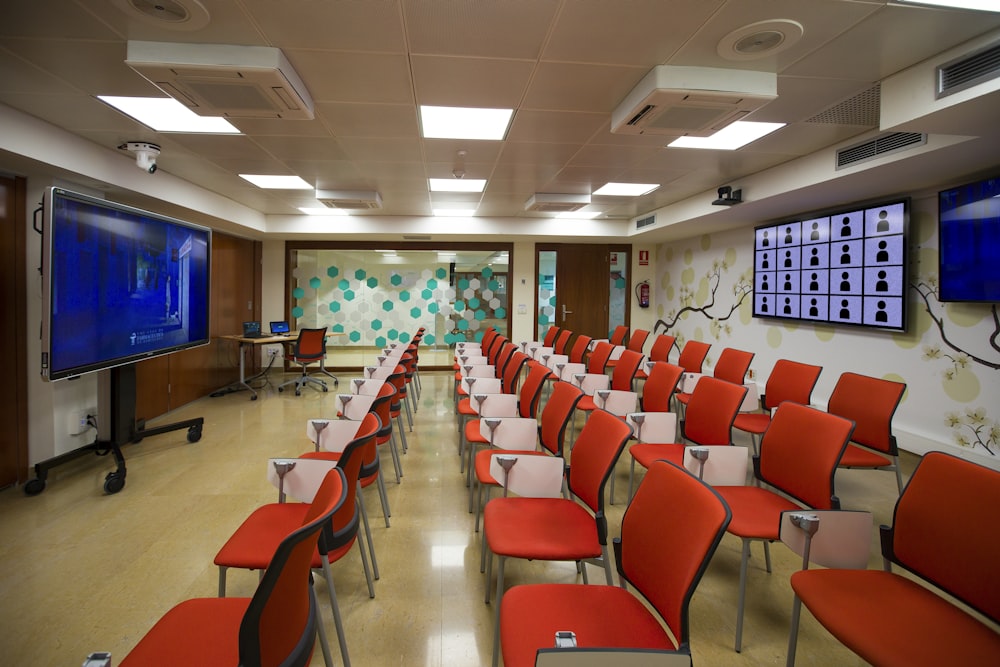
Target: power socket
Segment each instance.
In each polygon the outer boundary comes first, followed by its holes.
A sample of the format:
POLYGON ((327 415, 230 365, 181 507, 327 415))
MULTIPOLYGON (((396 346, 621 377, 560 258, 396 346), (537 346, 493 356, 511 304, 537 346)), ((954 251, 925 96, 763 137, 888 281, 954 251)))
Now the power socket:
POLYGON ((269 347, 265 350, 267 351, 267 355, 272 358, 277 357, 279 353, 279 349, 275 347, 269 347))
POLYGON ((87 431, 90 426, 87 419, 88 414, 87 410, 72 410, 67 416, 67 431, 69 435, 78 435, 87 431))

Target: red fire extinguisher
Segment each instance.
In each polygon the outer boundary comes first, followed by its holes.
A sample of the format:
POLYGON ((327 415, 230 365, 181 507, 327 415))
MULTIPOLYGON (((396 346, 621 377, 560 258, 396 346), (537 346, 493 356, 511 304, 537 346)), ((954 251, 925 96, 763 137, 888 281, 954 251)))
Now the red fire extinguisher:
POLYGON ((644 280, 636 286, 636 291, 635 289, 638 305, 642 308, 648 308, 650 301, 650 287, 648 281, 644 280))

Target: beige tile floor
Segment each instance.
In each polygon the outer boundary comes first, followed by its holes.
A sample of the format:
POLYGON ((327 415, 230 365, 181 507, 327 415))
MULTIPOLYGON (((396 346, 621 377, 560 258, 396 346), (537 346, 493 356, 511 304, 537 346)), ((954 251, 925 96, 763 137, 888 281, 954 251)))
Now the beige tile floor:
MULTIPOLYGON (((298 398, 291 392, 278 393, 270 386, 252 403, 245 392, 197 401, 163 418, 164 422, 202 415, 205 419, 203 439, 187 444, 184 431, 163 434, 126 447, 127 486, 114 496, 103 495, 103 478, 114 465, 108 458, 86 456, 52 471, 44 493, 27 498, 19 488, 0 491, 0 663, 12 665, 78 666, 89 651, 106 650, 121 659, 163 612, 182 599, 216 595, 218 570, 211 563, 218 548, 252 508, 275 499, 276 492, 265 479, 265 460, 272 456, 294 456, 310 448, 303 426, 306 418, 331 415, 336 395, 307 389, 298 398)), ((367 596, 357 551, 333 568, 353 663, 357 667, 392 665, 488 665, 492 639, 492 608, 483 602, 484 578, 479 571, 479 543, 466 508, 466 490, 456 454, 456 434, 449 373, 424 371, 422 395, 400 486, 388 481, 393 526, 386 528, 372 487, 369 503, 381 576, 374 600, 367 596)), ((780 544, 773 546, 773 574, 764 573, 759 544, 751 564, 743 653, 733 652, 740 542, 726 535, 690 605, 695 665, 784 665, 791 600, 788 578, 799 560, 780 544)), ((846 508, 870 508, 878 524, 890 521, 896 486, 891 473, 849 470, 837 474, 838 491, 846 508)), ((799 642, 799 665, 863 665, 805 614, 799 642)), ((573 565, 511 562, 507 569, 507 584, 578 581, 573 565)), ((619 503, 608 508, 612 535, 617 535, 627 483, 627 466, 624 460, 617 466, 619 503)), ((251 595, 257 581, 255 573, 236 571, 229 573, 229 595, 251 595)), ((324 586, 316 589, 332 642, 334 633, 324 586)), ((684 507, 664 508, 663 524, 684 507)), ((872 568, 881 566, 873 537, 872 568)), ((323 664, 318 648, 313 664, 323 664)), ((907 472, 915 458, 906 457, 907 472)))

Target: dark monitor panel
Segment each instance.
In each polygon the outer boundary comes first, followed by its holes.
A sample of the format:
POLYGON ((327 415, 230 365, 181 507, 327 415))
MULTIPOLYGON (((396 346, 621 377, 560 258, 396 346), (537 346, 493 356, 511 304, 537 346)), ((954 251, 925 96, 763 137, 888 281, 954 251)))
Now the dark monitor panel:
POLYGON ((779 318, 864 326, 895 331, 906 330, 906 233, 908 222, 909 200, 898 200, 761 226, 755 229, 753 316, 764 318, 779 318))

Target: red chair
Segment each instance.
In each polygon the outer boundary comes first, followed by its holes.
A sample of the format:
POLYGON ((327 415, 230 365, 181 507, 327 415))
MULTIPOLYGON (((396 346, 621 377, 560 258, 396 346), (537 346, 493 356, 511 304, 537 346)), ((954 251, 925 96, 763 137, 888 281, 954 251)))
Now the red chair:
MULTIPOLYGON (((686 411, 686 418, 681 424, 682 438, 696 445, 707 446, 723 446, 732 444, 731 434, 732 424, 747 392, 747 388, 707 376, 697 383, 686 411)), ((629 479, 629 499, 632 495, 634 474, 636 462, 648 469, 652 462, 658 459, 666 459, 682 467, 685 445, 678 443, 637 443, 628 448, 631 459, 629 479)))
POLYGON ((741 413, 736 416, 733 428, 750 433, 755 455, 758 450, 759 438, 766 430, 770 422, 770 412, 785 400, 805 405, 810 405, 812 391, 822 370, 821 366, 810 365, 783 359, 779 359, 775 364, 765 384, 765 392, 760 398, 762 413, 741 413))
MULTIPOLYGON (((649 330, 635 329, 631 334, 625 344, 625 349, 633 352, 642 353, 645 342, 649 335, 649 330)), ((608 366, 614 368, 618 362, 618 359, 609 360, 608 366)))
POLYGON ((607 522, 604 510, 604 491, 607 480, 631 433, 631 428, 623 421, 603 411, 597 411, 591 416, 576 442, 570 465, 566 473, 566 486, 576 500, 558 498, 505 497, 493 499, 485 505, 483 528, 488 549, 486 599, 489 603, 493 554, 498 558, 495 627, 495 655, 499 636, 500 602, 503 594, 505 561, 509 558, 536 560, 576 562, 587 584, 586 563, 603 566, 608 586, 612 584, 611 564, 607 546, 607 522))
POLYGON ((629 334, 629 326, 621 325, 616 326, 611 335, 609 341, 612 346, 623 346, 626 344, 626 340, 629 334))
MULTIPOLYGON (((636 371, 642 362, 644 357, 641 353, 626 350, 615 367, 610 382, 609 388, 616 391, 632 391, 632 382, 636 371)), ((593 395, 583 397, 578 408, 588 413, 598 408, 593 395)))
POLYGON ((278 386, 278 391, 282 392, 286 385, 294 384, 296 397, 300 395, 302 387, 308 384, 314 384, 325 392, 329 391, 326 382, 310 375, 308 371, 308 365, 324 361, 326 357, 326 337, 327 327, 311 329, 301 329, 288 357, 288 361, 301 367, 301 375, 278 386))
POLYGON ((320 536, 343 505, 349 485, 342 471, 333 468, 327 475, 306 511, 300 515, 299 525, 291 527, 272 550, 265 565, 266 569, 252 598, 213 598, 188 600, 172 608, 144 636, 120 664, 126 667, 173 667, 177 665, 203 665, 207 667, 222 665, 306 665, 311 657, 317 632, 323 632, 310 579, 310 570, 320 536))
POLYGON ((906 389, 906 384, 852 373, 842 373, 828 402, 827 411, 854 421, 856 425, 851 444, 844 453, 840 466, 847 468, 867 468, 894 471, 898 490, 902 494, 903 484, 898 457, 898 448, 895 436, 891 432, 892 419, 906 389))
POLYGON ((501 604, 499 638, 505 667, 533 667, 538 651, 552 646, 556 630, 573 630, 579 650, 598 648, 632 648, 653 651, 674 651, 690 656, 690 627, 688 610, 693 594, 731 519, 727 506, 711 488, 683 470, 667 462, 654 462, 623 518, 620 537, 613 540, 621 586, 544 584, 514 586, 506 593, 501 604), (664 508, 685 508, 671 515, 669 531, 664 529, 664 508), (626 583, 633 585, 638 596, 626 591, 626 583))
POLYGON ((641 403, 642 410, 648 412, 670 412, 670 402, 683 373, 683 368, 665 361, 660 361, 654 363, 642 388, 641 403))
POLYGON ((680 352, 677 364, 684 368, 685 372, 696 373, 701 373, 704 360, 712 344, 696 341, 688 340, 684 345, 680 352))
POLYGON ((543 346, 548 347, 553 347, 556 339, 558 336, 561 329, 557 326, 553 325, 547 329, 545 334, 542 340, 543 346))
POLYGON ((769 486, 716 486, 716 490, 729 505, 733 518, 726 531, 742 540, 742 549, 735 645, 737 653, 741 650, 746 582, 751 540, 763 541, 766 571, 771 572, 769 542, 778 540, 782 512, 807 508, 825 510, 841 508, 834 490, 834 473, 854 428, 850 421, 804 405, 786 402, 778 407, 760 444, 760 454, 754 457, 754 477, 760 482, 769 486))
POLYGON ((997 572, 997 559, 1000 554, 1000 535, 975 509, 1000 507, 1000 472, 943 453, 931 451, 922 458, 895 506, 892 526, 880 527, 884 570, 809 569, 792 573, 791 584, 796 597, 787 665, 794 666, 799 600, 832 635, 868 663, 890 667, 924 665, 1000 665, 1000 634, 966 611, 966 606, 995 624, 1000 623, 1000 576, 997 572), (893 563, 912 573, 905 576, 890 571, 893 563))
POLYGON ((570 339, 573 333, 571 330, 565 329, 561 329, 551 346, 556 354, 567 354, 566 349, 568 348, 570 339))
MULTIPOLYGON (((745 382, 745 377, 755 353, 729 348, 724 348, 716 363, 711 376, 734 384, 741 385, 745 382)), ((691 394, 682 392, 674 395, 683 413, 683 409, 690 399, 691 394)))
POLYGON ((587 354, 591 343, 593 339, 591 337, 581 334, 575 339, 568 355, 570 363, 586 363, 587 354))
MULTIPOLYGON (((676 341, 675 337, 665 334, 661 334, 655 338, 647 360, 650 362, 668 362, 670 353, 675 345, 676 341)), ((648 377, 647 372, 644 368, 640 368, 636 376, 637 379, 644 380, 648 377)))

